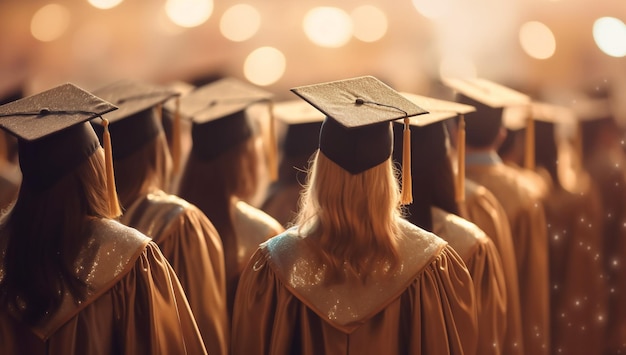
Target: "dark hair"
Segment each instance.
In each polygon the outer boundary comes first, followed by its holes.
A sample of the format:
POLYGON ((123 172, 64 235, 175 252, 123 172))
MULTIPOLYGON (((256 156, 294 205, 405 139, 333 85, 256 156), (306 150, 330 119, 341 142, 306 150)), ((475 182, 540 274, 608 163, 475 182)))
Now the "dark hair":
POLYGON ((555 129, 554 124, 536 120, 534 124, 535 128, 535 162, 537 167, 543 167, 550 175, 555 184, 559 183, 557 168, 558 153, 557 146, 555 139, 555 129))
POLYGON ((471 147, 480 148, 484 148, 490 146, 496 141, 502 126, 502 120, 503 108, 493 108, 463 95, 458 94, 455 101, 474 106, 476 111, 465 114, 466 145, 471 147))
POLYGON ((28 184, 22 184, 15 205, 2 219, 0 226, 0 235, 6 242, 6 252, 3 265, 5 273, 0 282, 0 302, 5 306, 16 311, 27 324, 35 324, 54 312, 60 305, 65 293, 69 292, 78 300, 84 299, 87 292, 86 285, 76 277, 74 264, 84 240, 85 230, 89 218, 113 218, 109 210, 105 176, 104 157, 101 149, 99 149, 77 168, 59 180, 51 187, 43 190, 30 188, 28 184))
MULTIPOLYGON (((448 154, 448 140, 446 128, 443 121, 423 127, 411 126, 411 162, 413 203, 405 206, 406 218, 412 223, 424 229, 433 231, 431 207, 435 206, 454 214, 459 214, 458 206, 455 199, 455 185, 454 174, 448 154)), ((403 125, 394 123, 394 148, 393 159, 399 164, 402 160, 402 135, 403 125)))

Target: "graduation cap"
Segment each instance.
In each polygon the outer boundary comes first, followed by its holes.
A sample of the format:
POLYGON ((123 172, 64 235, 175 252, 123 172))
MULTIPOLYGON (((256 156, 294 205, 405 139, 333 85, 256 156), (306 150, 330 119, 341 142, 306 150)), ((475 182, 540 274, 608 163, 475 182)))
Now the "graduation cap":
POLYGON ((285 156, 290 157, 296 157, 305 155, 310 156, 319 146, 319 134, 322 123, 326 116, 303 100, 297 99, 274 103, 274 115, 275 119, 285 124, 286 128, 282 145, 282 151, 285 156))
MULTIPOLYGON (((193 123, 192 128, 192 154, 204 160, 211 160, 252 136, 252 128, 245 110, 254 103, 263 102, 269 102, 271 111, 271 99, 274 94, 231 77, 218 80, 198 88, 181 98, 180 109, 183 116, 191 119, 193 123)), ((269 155, 275 159, 277 149, 273 147, 269 155)), ((270 170, 275 174, 275 160, 270 170)), ((273 133, 273 122, 271 118, 270 133, 273 133)))
MULTIPOLYGON (((23 183, 41 191, 48 189, 61 178, 76 168, 96 151, 100 145, 97 137, 88 121, 117 109, 117 107, 70 83, 66 83, 46 91, 0 106, 0 126, 18 139, 19 162, 23 177, 23 183)), ((119 207, 115 190, 112 162, 107 160, 107 185, 109 190, 111 211, 119 216, 119 207)), ((102 119, 103 125, 108 126, 108 120, 102 119)))
POLYGON ((390 157, 393 149, 393 136, 390 128, 390 122, 399 119, 404 119, 405 125, 403 141, 403 160, 402 203, 407 204, 412 202, 410 171, 410 130, 408 126, 410 117, 427 113, 427 111, 416 105, 372 75, 293 88, 290 90, 327 116, 321 127, 319 149, 331 160, 352 174, 360 173, 382 163, 390 157))
MULTIPOLYGON (((171 98, 179 95, 175 91, 154 85, 130 80, 121 80, 92 91, 95 95, 118 106, 118 110, 108 113, 104 116, 109 122, 109 130, 111 131, 113 159, 122 159, 133 153, 155 138, 162 130, 161 118, 158 114, 161 110, 154 110, 171 98)), ((94 128, 102 139, 102 130, 99 125, 95 123, 94 128)))
MULTIPOLYGON (((410 118, 410 125, 419 128, 441 123, 441 127, 427 132, 427 136, 422 138, 418 135, 417 139, 425 139, 435 143, 430 145, 429 152, 438 159, 448 153, 446 147, 441 143, 445 141, 443 123, 446 120, 459 117, 456 142, 457 146, 457 171, 455 187, 456 195, 456 200, 462 208, 465 200, 465 126, 464 115, 476 111, 475 107, 470 105, 428 97, 411 93, 402 92, 401 94, 412 102, 428 111, 428 113, 423 115, 410 118), (434 153, 432 149, 436 150, 434 153)), ((416 138, 411 141, 416 143, 416 138)))

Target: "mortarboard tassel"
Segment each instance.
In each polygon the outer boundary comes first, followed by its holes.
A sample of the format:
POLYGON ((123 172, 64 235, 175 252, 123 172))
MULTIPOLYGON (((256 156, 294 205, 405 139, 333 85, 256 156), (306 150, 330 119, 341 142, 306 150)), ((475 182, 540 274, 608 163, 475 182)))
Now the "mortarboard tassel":
POLYGON ((180 98, 177 96, 175 99, 175 108, 174 119, 172 129, 172 151, 173 173, 174 175, 178 174, 180 170, 181 150, 181 131, 180 102, 180 98))
POLYGON ((465 218, 467 217, 465 202, 465 151, 466 141, 465 118, 462 113, 459 118, 459 122, 457 126, 457 160, 456 193, 456 200, 461 216, 465 218))
POLYGON ((525 168, 531 170, 535 169, 535 133, 534 120, 530 112, 527 118, 525 141, 525 151, 524 162, 525 168))
POLYGON ((270 182, 275 182, 278 178, 278 154, 277 143, 275 135, 275 120, 274 115, 273 100, 268 100, 269 121, 268 144, 267 160, 268 168, 270 176, 270 182))
POLYGON ((103 139, 104 151, 105 157, 106 179, 107 187, 109 198, 109 207, 111 214, 117 217, 121 215, 121 211, 117 195, 116 189, 112 154, 112 150, 111 139, 109 129, 109 120, 102 118, 102 124, 104 128, 103 139))
POLYGON ((410 122, 410 117, 404 117, 403 143, 402 166, 402 179, 401 204, 405 205, 413 203, 412 188, 411 161, 411 145, 410 122))

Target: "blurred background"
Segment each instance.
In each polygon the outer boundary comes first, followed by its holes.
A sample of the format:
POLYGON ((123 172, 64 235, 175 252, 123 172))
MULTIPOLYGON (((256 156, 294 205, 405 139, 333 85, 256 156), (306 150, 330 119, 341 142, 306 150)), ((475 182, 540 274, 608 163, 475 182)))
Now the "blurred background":
POLYGON ((532 94, 578 88, 607 81, 621 88, 626 80, 626 4, 623 0, 329 0, 67 0, 55 2, 47 0, 0 0, 0 97, 19 85, 28 95, 68 81, 90 90, 115 80, 129 77, 159 83, 208 80, 213 77, 228 75, 243 79, 272 91, 280 98, 294 98, 289 87, 368 74, 376 76, 398 90, 426 94, 437 93, 440 75, 479 76, 518 88, 532 94))

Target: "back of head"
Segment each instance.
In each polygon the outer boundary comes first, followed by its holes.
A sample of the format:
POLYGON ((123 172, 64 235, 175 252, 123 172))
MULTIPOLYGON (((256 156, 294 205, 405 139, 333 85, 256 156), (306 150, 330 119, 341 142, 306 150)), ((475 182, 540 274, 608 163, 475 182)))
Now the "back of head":
MULTIPOLYGON (((405 206, 408 220, 424 229, 432 231, 432 218, 431 207, 438 207, 451 213, 458 214, 458 208, 455 198, 455 178, 448 152, 448 133, 443 121, 420 127, 411 125, 411 153, 412 187, 414 199, 412 204, 405 206)), ((393 159, 397 162, 402 162, 400 139, 394 139, 394 148, 393 159)), ((402 137, 403 125, 394 122, 394 137, 402 137)))
POLYGON ((503 108, 494 108, 468 97, 464 95, 458 94, 456 100, 457 102, 467 104, 475 107, 476 111, 465 114, 465 119, 466 143, 468 147, 479 148, 487 148, 495 144, 502 128, 502 120, 503 108))

